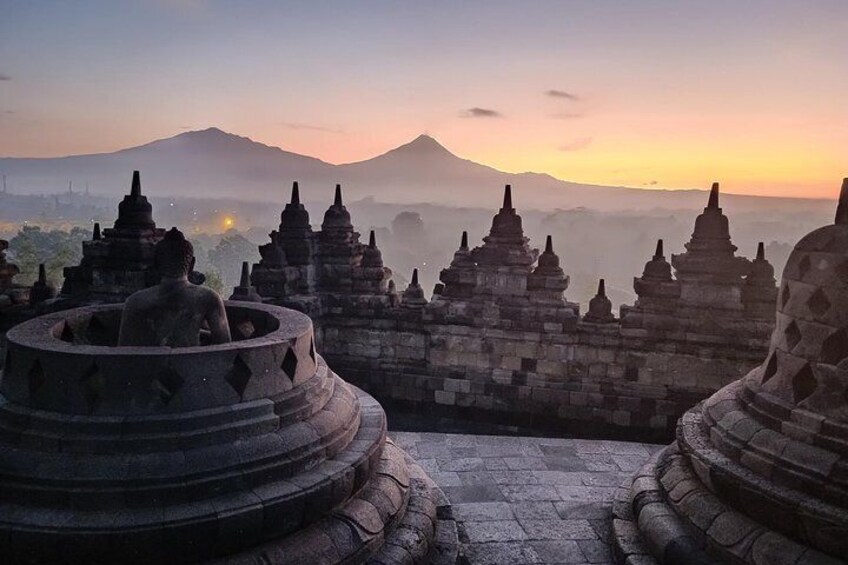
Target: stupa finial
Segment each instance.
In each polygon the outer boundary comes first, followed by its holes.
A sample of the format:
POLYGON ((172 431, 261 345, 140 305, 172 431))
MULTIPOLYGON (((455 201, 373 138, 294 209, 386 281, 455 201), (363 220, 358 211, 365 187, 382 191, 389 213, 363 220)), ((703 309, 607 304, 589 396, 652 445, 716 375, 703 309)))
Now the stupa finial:
POLYGON ((133 173, 130 196, 141 196, 140 172, 136 169, 133 173))
POLYGON ((759 241, 758 245, 756 257, 756 260, 761 261, 765 260, 764 247, 764 243, 759 241))
POLYGON ((605 279, 601 278, 598 285, 597 295, 602 297, 606 297, 605 286, 605 279))
POLYGON ((460 249, 467 249, 468 247, 468 236, 467 231, 463 231, 462 234, 461 240, 460 249))
POLYGON ((242 261, 241 274, 239 286, 244 287, 250 287, 250 269, 248 261, 242 261))
POLYGON ((546 240, 545 251, 543 252, 548 253, 553 253, 552 244, 552 237, 551 235, 547 235, 546 240))
POLYGON ((373 249, 376 248, 376 242, 375 231, 371 229, 369 237, 369 242, 368 246, 373 249))
POLYGON ((664 255, 664 248, 663 239, 658 239, 657 241, 656 248, 654 256, 654 259, 661 259, 664 255))
POLYGON ((835 220, 835 224, 848 225, 848 177, 843 179, 835 220))
POLYGON ((416 268, 414 269, 413 270, 412 279, 410 285, 411 286, 417 286, 419 285, 418 276, 418 269, 416 268))
POLYGON ((707 208, 712 208, 716 209, 719 208, 719 183, 715 181, 712 185, 709 197, 707 208))
POLYGON ((340 207, 343 206, 341 187, 341 185, 336 183, 335 187, 334 206, 340 207))
POLYGON ((38 277, 38 282, 41 284, 46 284, 47 279, 46 278, 46 271, 44 262, 39 264, 38 277))
POLYGON ((292 186, 291 199, 291 204, 296 205, 300 205, 299 188, 298 181, 294 181, 292 186))
POLYGON ((513 209, 512 201, 511 188, 511 184, 506 184, 504 191, 503 204, 502 208, 508 210, 513 209))
POLYGON ((99 222, 95 222, 93 228, 92 240, 100 240, 101 238, 101 230, 99 222))

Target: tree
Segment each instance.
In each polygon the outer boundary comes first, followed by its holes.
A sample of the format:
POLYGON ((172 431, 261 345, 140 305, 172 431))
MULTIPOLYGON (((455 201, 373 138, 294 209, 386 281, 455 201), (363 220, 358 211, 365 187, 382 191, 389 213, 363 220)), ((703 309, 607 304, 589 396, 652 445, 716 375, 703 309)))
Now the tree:
POLYGON ((61 230, 42 231, 40 227, 34 226, 25 226, 10 240, 9 253, 9 260, 17 265, 21 271, 15 280, 18 284, 31 285, 38 277, 38 264, 44 263, 48 280, 58 286, 63 283, 63 267, 79 264, 82 257, 82 242, 90 238, 90 231, 76 226, 69 232, 61 230))
POLYGON ((213 269, 210 269, 204 272, 206 278, 204 285, 213 290, 226 299, 230 295, 230 291, 225 293, 225 291, 219 272, 213 269))
POLYGON ((208 252, 209 262, 218 273, 224 290, 223 294, 227 294, 233 287, 237 286, 239 282, 242 262, 247 261, 251 264, 258 261, 260 257, 256 245, 244 237, 237 233, 228 232, 215 247, 208 252))

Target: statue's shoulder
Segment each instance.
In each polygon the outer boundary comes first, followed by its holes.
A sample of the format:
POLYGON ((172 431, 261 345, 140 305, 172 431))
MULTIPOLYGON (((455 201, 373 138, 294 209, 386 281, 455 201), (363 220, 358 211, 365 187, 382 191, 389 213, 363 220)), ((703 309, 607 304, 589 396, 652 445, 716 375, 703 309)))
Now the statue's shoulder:
POLYGON ((156 298, 156 287, 150 287, 135 292, 128 297, 125 303, 125 308, 138 308, 149 304, 156 298))
POLYGON ((201 298, 206 301, 210 304, 216 304, 224 302, 219 294, 213 290, 207 287, 200 285, 193 286, 193 291, 195 295, 201 298))

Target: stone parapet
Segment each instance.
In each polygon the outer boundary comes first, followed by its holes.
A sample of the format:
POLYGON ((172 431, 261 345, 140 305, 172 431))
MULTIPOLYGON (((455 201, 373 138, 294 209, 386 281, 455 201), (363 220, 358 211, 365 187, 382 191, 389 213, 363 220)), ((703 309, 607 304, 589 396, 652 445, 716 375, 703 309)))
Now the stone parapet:
MULTIPOLYGON (((317 320, 318 336, 336 363, 351 368, 351 378, 384 401, 412 404, 422 410, 436 409, 477 418, 533 420, 555 427, 596 423, 618 432, 638 430, 668 438, 672 435, 674 422, 688 408, 730 382, 739 372, 749 370, 767 349, 774 316, 753 316, 770 297, 768 264, 760 254, 747 280, 735 271, 748 260, 735 257, 726 218, 717 206, 718 191, 714 189, 704 213, 697 221, 690 254, 697 261, 720 254, 737 278, 702 276, 689 268, 684 282, 675 278, 660 241, 642 276, 633 281, 639 297, 634 306, 622 306, 620 319, 616 319, 602 282, 583 319, 578 305, 565 299, 569 281, 548 236, 542 254, 531 248, 513 204, 511 187, 505 187, 503 203, 480 247, 470 248, 465 233, 449 267, 441 271, 441 282, 429 303, 414 274, 412 283, 400 294, 391 286, 372 232, 368 245, 360 244, 338 187, 334 204, 328 209, 320 233, 302 232, 303 241, 314 242, 314 254, 306 265, 279 267, 256 265, 251 279, 266 301, 307 311, 317 320), (713 285, 728 295, 713 296, 713 285), (713 305, 704 309, 704 296, 713 305)), ((285 224, 304 215, 298 210, 285 212, 279 233, 295 230, 285 224)))

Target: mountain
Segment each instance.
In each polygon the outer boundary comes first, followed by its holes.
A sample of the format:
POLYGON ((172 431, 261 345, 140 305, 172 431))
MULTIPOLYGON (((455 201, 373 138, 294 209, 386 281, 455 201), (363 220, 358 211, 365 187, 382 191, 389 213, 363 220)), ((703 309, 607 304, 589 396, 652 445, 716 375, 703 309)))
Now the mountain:
MULTIPOLYGON (((300 180, 302 193, 307 200, 328 201, 335 182, 343 183, 347 201, 370 197, 379 201, 397 203, 429 202, 455 206, 492 207, 498 204, 503 184, 512 184, 515 204, 523 209, 535 208, 545 210, 585 207, 601 210, 698 209, 705 205, 706 198, 703 190, 661 191, 579 184, 536 173, 508 173, 456 156, 430 136, 421 135, 412 141, 368 160, 338 165, 266 145, 214 128, 192 131, 117 152, 53 158, 0 158, 0 171, 7 176, 10 190, 16 193, 53 193, 65 191, 71 179, 76 190, 83 190, 87 184, 96 193, 118 195, 126 194, 131 171, 137 168, 143 172, 144 191, 149 195, 209 198, 234 198, 253 201, 282 202, 286 200, 292 180, 300 180)), ((831 203, 826 201, 725 195, 723 203, 738 212, 752 212, 767 207, 782 211, 802 209, 816 212, 829 209, 831 203)))
POLYGON ((216 128, 194 131, 111 153, 84 155, 56 158, 0 158, 0 169, 7 177, 11 190, 18 193, 53 193, 65 190, 70 179, 77 190, 83 190, 86 184, 96 193, 125 194, 132 169, 141 170, 146 194, 162 196, 176 195, 190 197, 238 197, 249 200, 278 200, 288 194, 290 178, 330 178, 333 166, 318 159, 289 152, 222 131, 216 128))

